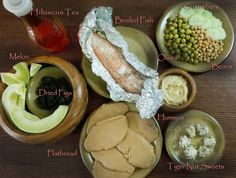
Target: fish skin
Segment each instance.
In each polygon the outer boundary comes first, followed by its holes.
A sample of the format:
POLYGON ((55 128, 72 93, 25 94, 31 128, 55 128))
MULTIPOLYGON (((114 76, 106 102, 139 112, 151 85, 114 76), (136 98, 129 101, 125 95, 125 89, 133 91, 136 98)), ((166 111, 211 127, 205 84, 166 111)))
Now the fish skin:
POLYGON ((138 71, 126 61, 121 51, 115 46, 107 40, 99 35, 93 32, 91 35, 92 46, 95 54, 99 60, 106 69, 117 83, 126 91, 130 93, 137 94, 141 94, 141 91, 143 87, 144 82, 147 77, 138 71))

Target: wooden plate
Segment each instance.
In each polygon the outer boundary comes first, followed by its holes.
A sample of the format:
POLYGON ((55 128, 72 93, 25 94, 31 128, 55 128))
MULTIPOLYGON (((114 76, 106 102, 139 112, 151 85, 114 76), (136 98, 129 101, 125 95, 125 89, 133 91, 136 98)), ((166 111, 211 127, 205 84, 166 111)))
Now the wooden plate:
MULTIPOLYGON (((158 62, 157 58, 158 54, 155 46, 150 38, 145 34, 141 31, 130 27, 121 26, 117 26, 116 28, 121 34, 127 42, 128 43, 129 51, 133 53, 147 66, 155 70, 156 70, 158 66, 158 62)), ((106 82, 101 79, 101 77, 97 76, 92 72, 91 68, 91 64, 89 60, 84 56, 83 55, 81 66, 86 80, 88 84, 95 92, 104 97, 109 98, 110 98, 109 92, 107 91, 106 86, 106 82)))
MULTIPOLYGON (((155 124, 158 129, 159 133, 158 132, 158 137, 154 143, 154 148, 156 155, 156 161, 154 165, 152 167, 144 169, 136 169, 132 175, 131 174, 130 178, 143 178, 147 176, 155 167, 159 161, 161 154, 162 150, 163 140, 161 130, 158 123, 155 118, 152 118, 155 124)), ((93 161, 94 161, 91 154, 85 150, 84 145, 85 138, 87 137, 87 131, 86 133, 87 127, 87 126, 90 116, 89 116, 84 125, 80 136, 80 144, 79 142, 80 148, 80 153, 83 161, 88 170, 92 173, 92 169, 93 161)), ((131 104, 128 104, 129 110, 134 112, 137 111, 135 107, 131 104)), ((93 114, 92 112, 91 115, 93 114)))
MULTIPOLYGON (((200 167, 201 163, 205 163, 208 165, 213 165, 217 163, 222 157, 224 153, 225 145, 225 139, 222 127, 220 125, 213 117, 201 111, 195 110, 190 110, 181 115, 180 120, 172 121, 168 126, 165 136, 165 143, 167 151, 171 159, 176 162, 180 164, 185 165, 189 163, 196 165, 200 167), (181 151, 178 147, 178 140, 180 136, 180 135, 184 134, 184 128, 189 126, 193 124, 193 123, 206 124, 209 128, 209 132, 215 137, 216 141, 214 152, 210 157, 204 158, 196 158, 196 160, 192 161, 190 161, 184 158, 181 151)), ((197 169, 195 170, 194 168, 194 171, 202 171, 197 169)))
MULTIPOLYGON (((203 5, 207 4, 216 6, 214 3, 205 1, 189 1, 187 2, 183 2, 175 4, 167 9, 164 13, 159 22, 156 29, 156 36, 157 44, 162 54, 166 55, 167 56, 171 56, 165 46, 164 33, 165 35, 164 31, 166 27, 167 20, 169 17, 173 17, 177 16, 181 8, 185 6, 203 5)), ((216 17, 222 21, 223 27, 225 30, 227 35, 225 40, 223 41, 224 43, 224 49, 223 51, 217 59, 213 61, 215 65, 218 65, 224 61, 230 53, 233 47, 234 39, 234 32, 233 27, 227 15, 223 9, 219 7, 220 8, 209 9, 213 14, 216 17)), ((169 63, 176 67, 181 68, 187 71, 199 73, 208 71, 212 69, 212 63, 200 63, 196 65, 185 62, 184 62, 177 60, 168 60, 169 63)))

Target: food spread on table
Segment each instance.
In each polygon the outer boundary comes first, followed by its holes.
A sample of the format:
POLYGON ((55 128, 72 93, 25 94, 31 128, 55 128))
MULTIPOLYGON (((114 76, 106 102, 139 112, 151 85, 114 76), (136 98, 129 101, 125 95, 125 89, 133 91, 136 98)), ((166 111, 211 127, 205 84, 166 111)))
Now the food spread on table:
MULTIPOLYGON (((111 7, 97 7, 90 10, 79 27, 78 38, 83 53, 91 63, 92 72, 106 82, 106 88, 113 102, 102 105, 90 114, 84 126, 81 136, 80 146, 82 159, 95 178, 130 178, 134 175, 138 177, 146 177, 158 162, 162 149, 162 134, 155 116, 162 105, 177 107, 182 106, 184 110, 192 103, 196 94, 196 85, 192 76, 184 71, 178 70, 163 76, 159 80, 159 75, 157 71, 142 63, 139 56, 131 52, 127 42, 113 24, 111 7)), ((70 130, 76 126, 71 123, 77 114, 82 119, 87 103, 87 93, 78 89, 78 79, 68 75, 68 70, 62 70, 59 63, 55 65, 45 62, 40 63, 28 61, 15 64, 10 72, 1 72, 2 87, 1 99, 3 111, 1 115, 7 119, 7 123, 13 126, 17 133, 40 134, 51 131, 52 132, 64 121, 68 114, 70 109, 73 109, 74 116, 66 121, 70 126, 70 130), (84 105, 80 115, 80 110, 75 107, 71 108, 71 103, 82 99, 82 104, 77 102, 78 108, 84 105), (76 83, 75 87, 72 82, 76 83)), ((162 35, 164 40, 161 44, 157 39, 159 45, 164 45, 168 53, 178 61, 197 65, 217 61, 226 49, 226 39, 230 37, 220 16, 204 8, 180 7, 175 15, 168 16, 164 22, 164 27, 162 35)), ((207 114, 199 111, 191 110, 183 113, 184 119, 176 121, 171 121, 167 128, 165 137, 167 151, 171 159, 183 165, 190 163, 198 164, 203 162, 216 163, 222 158, 225 144, 223 131, 219 123, 213 118, 207 114)), ((57 24, 54 20, 30 18, 28 12, 33 7, 30 0, 23 3, 30 3, 18 12, 14 7, 23 8, 9 0, 4 0, 4 8, 18 16, 24 16, 28 26, 33 26, 34 40, 42 47, 49 51, 58 52, 65 48, 68 42, 67 36, 63 26, 57 24), (39 38, 36 33, 39 26, 46 23, 58 29, 62 39, 58 41, 57 36, 48 30, 49 26, 38 30, 38 35, 43 31, 47 37, 40 43, 39 38)), ((62 128, 61 132, 66 134, 67 130, 62 128)), ((87 90, 85 83, 84 90, 87 90)), ((73 65, 73 70, 77 71, 73 65)))

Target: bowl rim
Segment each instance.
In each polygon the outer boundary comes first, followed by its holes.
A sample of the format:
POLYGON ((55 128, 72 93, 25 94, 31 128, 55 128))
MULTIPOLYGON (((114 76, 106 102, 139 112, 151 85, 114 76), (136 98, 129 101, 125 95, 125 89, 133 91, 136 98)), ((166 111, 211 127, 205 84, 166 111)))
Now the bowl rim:
POLYGON ((191 104, 194 100, 196 96, 197 90, 197 86, 195 81, 191 75, 185 71, 181 69, 177 68, 169 68, 160 75, 158 84, 158 88, 160 88, 160 85, 164 77, 170 75, 175 75, 175 74, 183 76, 187 81, 190 86, 190 87, 187 88, 191 88, 190 94, 188 98, 187 102, 184 103, 184 104, 177 106, 167 104, 164 100, 163 102, 163 106, 162 106, 164 110, 172 112, 177 112, 183 110, 191 104))
MULTIPOLYGON (((58 57, 52 56, 41 56, 30 59, 29 61, 24 61, 29 65, 32 63, 49 64, 57 67, 61 69, 68 77, 72 86, 73 90, 73 98, 69 106, 69 109, 66 116, 61 123, 54 128, 46 132, 40 133, 28 133, 21 130, 14 126, 8 118, 3 108, 2 102, 0 102, 0 124, 4 131, 17 140, 24 143, 38 144, 46 142, 51 142, 56 141, 60 139, 64 136, 70 132, 80 123, 87 108, 88 100, 88 94, 87 87, 85 81, 82 76, 78 71, 76 67, 69 62, 64 59, 58 57), (74 111, 78 106, 82 106, 80 111, 74 112, 74 111), (73 79, 77 79, 77 84, 74 83, 73 79), (76 103, 77 99, 79 101, 76 103)), ((8 86, 1 82, 0 85, 0 99, 2 96, 3 91, 8 86)))

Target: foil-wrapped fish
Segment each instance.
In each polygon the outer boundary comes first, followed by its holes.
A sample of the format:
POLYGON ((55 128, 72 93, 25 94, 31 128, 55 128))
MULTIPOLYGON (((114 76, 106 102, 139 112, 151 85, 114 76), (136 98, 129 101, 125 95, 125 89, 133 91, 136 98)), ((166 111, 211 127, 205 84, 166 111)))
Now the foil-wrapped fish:
POLYGON ((110 94, 111 99, 115 101, 125 101, 135 103, 137 108, 139 111, 142 118, 150 118, 154 116, 161 105, 163 101, 163 92, 157 89, 158 77, 158 73, 154 70, 144 65, 134 54, 129 52, 127 43, 118 31, 113 27, 112 20, 112 8, 108 7, 99 7, 91 10, 86 16, 83 23, 81 25, 78 35, 80 44, 85 55, 92 62, 92 70, 96 75, 101 77, 107 84, 107 88, 110 94))

